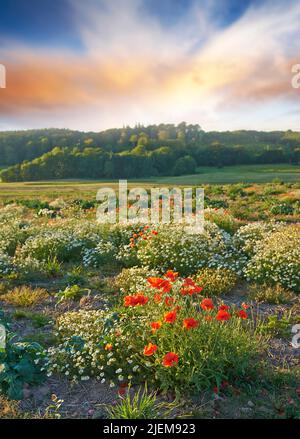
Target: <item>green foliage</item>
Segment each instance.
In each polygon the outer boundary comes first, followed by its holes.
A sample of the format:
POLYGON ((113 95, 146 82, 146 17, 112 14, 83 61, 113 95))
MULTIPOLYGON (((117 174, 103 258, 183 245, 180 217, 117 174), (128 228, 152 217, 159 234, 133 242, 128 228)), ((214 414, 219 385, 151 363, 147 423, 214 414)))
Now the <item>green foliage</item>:
POLYGON ((90 293, 90 289, 85 289, 75 284, 76 285, 68 286, 65 290, 61 290, 55 295, 58 304, 65 301, 72 300, 78 300, 86 293, 90 293))
MULTIPOLYGON (((1 165, 6 167, 1 174, 2 181, 21 181, 70 178, 135 178, 162 175, 180 175, 193 174, 198 166, 212 166, 220 168, 227 165, 272 163, 299 163, 299 143, 295 139, 299 137, 299 133, 293 133, 293 140, 286 141, 287 133, 278 131, 269 133, 253 131, 215 132, 205 132, 198 126, 182 122, 178 125, 169 124, 129 127, 104 131, 97 133, 83 133, 67 130, 37 130, 0 133, 0 149, 1 165)), ((234 198, 242 193, 235 190, 230 192, 230 197, 234 198)))
POLYGON ((7 341, 6 347, 4 352, 0 352, 0 390, 10 398, 13 399, 22 399, 23 395, 23 387, 25 383, 30 384, 38 384, 44 379, 44 375, 35 363, 41 353, 42 349, 40 345, 36 343, 24 342, 13 342, 11 335, 7 341))
POLYGON ((275 337, 290 338, 291 336, 291 329, 294 322, 290 314, 281 316, 275 314, 267 317, 266 321, 263 322, 259 325, 258 330, 261 334, 268 335, 275 337))
POLYGON ((170 414, 177 406, 176 402, 171 403, 157 401, 157 393, 148 393, 146 387, 141 394, 141 387, 132 397, 129 391, 125 397, 121 397, 121 401, 114 406, 112 406, 107 409, 108 415, 110 419, 168 419, 170 414))

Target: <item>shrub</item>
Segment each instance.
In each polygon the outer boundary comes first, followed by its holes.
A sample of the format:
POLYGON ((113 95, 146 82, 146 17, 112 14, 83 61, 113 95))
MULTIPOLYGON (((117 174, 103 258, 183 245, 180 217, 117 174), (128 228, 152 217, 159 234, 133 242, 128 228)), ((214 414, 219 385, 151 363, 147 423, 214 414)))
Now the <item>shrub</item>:
POLYGON ((206 268, 199 270, 195 276, 196 282, 203 287, 203 294, 207 296, 211 296, 225 294, 229 292, 233 289, 236 284, 238 278, 235 273, 228 269, 220 269, 206 268))
POLYGON ((1 296, 1 300, 7 303, 15 306, 26 307, 31 307, 39 304, 45 301, 49 297, 47 291, 44 289, 39 288, 33 289, 28 286, 22 286, 20 287, 16 287, 11 291, 1 296))
POLYGON ((250 298, 255 301, 263 303, 265 302, 271 304, 281 304, 288 303, 295 300, 296 296, 292 292, 285 289, 281 286, 277 284, 272 286, 265 284, 255 284, 250 286, 250 298))
POLYGON ((29 257, 42 261, 52 260, 55 259, 60 262, 65 262, 73 260, 80 260, 82 251, 87 244, 85 240, 78 237, 71 231, 63 229, 59 230, 54 229, 43 231, 34 236, 32 236, 26 240, 25 244, 19 249, 18 254, 19 259, 29 257))
POLYGON ((5 254, 0 252, 0 275, 4 276, 10 274, 13 270, 14 269, 13 260, 11 257, 5 254))
POLYGON ((117 249, 113 243, 113 242, 101 239, 95 248, 89 249, 85 249, 83 252, 83 265, 85 266, 97 268, 104 264, 111 263, 115 261, 117 252, 117 249))
POLYGON ((256 252, 245 269, 245 273, 249 280, 254 280, 259 283, 279 284, 284 287, 296 291, 300 291, 300 279, 299 275, 300 269, 300 225, 291 225, 282 227, 268 236, 256 245, 256 252))
POLYGON ((280 230, 283 226, 272 222, 271 223, 259 222, 256 223, 251 223, 241 227, 239 229, 233 237, 233 241, 236 248, 244 253, 250 258, 256 251, 256 246, 264 239, 275 231, 280 230))
POLYGON ((140 265, 147 266, 161 271, 165 271, 171 268, 185 275, 189 275, 193 274, 203 267, 226 267, 230 266, 235 270, 239 271, 241 267, 242 261, 237 252, 233 249, 230 235, 223 231, 216 225, 209 222, 205 222, 204 232, 197 234, 188 234, 182 224, 171 224, 167 227, 162 225, 156 230, 148 229, 136 238, 134 243, 132 242, 119 253, 118 258, 122 259, 126 256, 126 252, 133 252, 136 256, 140 265))
POLYGON ((238 221, 225 210, 223 209, 205 209, 205 219, 214 223, 219 227, 227 232, 231 234, 233 234, 237 231, 239 226, 238 221))
POLYGON ((293 207, 290 204, 286 203, 280 203, 282 204, 273 205, 275 206, 271 207, 270 212, 275 215, 293 215, 294 211, 293 207))
POLYGON ((154 270, 150 270, 149 268, 145 267, 133 267, 131 268, 124 268, 119 275, 116 276, 113 282, 113 287, 117 290, 121 291, 122 293, 131 292, 133 293, 138 291, 142 291, 146 287, 147 283, 147 278, 151 276, 157 276, 158 272, 154 270))

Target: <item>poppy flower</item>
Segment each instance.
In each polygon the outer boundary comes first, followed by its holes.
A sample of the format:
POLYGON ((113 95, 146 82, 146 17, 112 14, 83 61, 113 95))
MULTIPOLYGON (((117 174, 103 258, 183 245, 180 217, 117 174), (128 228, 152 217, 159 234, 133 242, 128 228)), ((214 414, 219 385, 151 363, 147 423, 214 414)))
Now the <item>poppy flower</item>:
POLYGON ((157 234, 158 236, 158 232, 154 230, 151 232, 151 233, 156 236, 157 234))
POLYGON ((179 358, 177 354, 173 352, 169 352, 164 356, 163 361, 162 363, 164 367, 171 367, 177 364, 179 359, 179 358))
POLYGON ((228 306, 224 304, 223 304, 219 306, 219 310, 226 311, 230 310, 229 309, 229 306, 228 306))
POLYGON ((156 293, 155 295, 154 293, 154 302, 156 303, 160 303, 162 299, 162 294, 160 294, 156 293))
POLYGON ((159 321, 155 321, 157 322, 152 322, 151 324, 152 332, 156 332, 162 325, 163 324, 159 321))
POLYGON ((203 317, 205 318, 204 319, 207 321, 212 321, 212 316, 211 315, 207 315, 203 317))
POLYGON ((155 277, 151 277, 147 279, 148 283, 154 288, 159 289, 163 289, 164 292, 169 292, 171 288, 171 286, 170 282, 164 279, 155 277))
POLYGON ((161 284, 163 280, 159 277, 148 277, 147 282, 148 280, 148 282, 151 286, 153 288, 160 288, 161 284))
POLYGON ((129 295, 124 297, 124 306, 127 307, 132 307, 140 305, 146 305, 149 299, 147 297, 140 293, 138 293, 134 295, 129 295))
POLYGON ((225 389, 229 386, 229 382, 225 380, 223 380, 221 384, 221 386, 224 390, 225 389))
POLYGON ((173 270, 168 270, 165 275, 168 279, 171 279, 169 280, 173 282, 177 279, 178 275, 178 272, 174 272, 173 270))
POLYGON ((200 305, 202 309, 206 311, 210 311, 210 310, 214 309, 214 305, 212 300, 208 298, 204 298, 206 299, 203 299, 200 305))
POLYGON ((246 319, 248 318, 248 314, 243 310, 239 310, 241 311, 237 311, 237 315, 242 319, 246 319))
POLYGON ((125 395, 127 387, 128 387, 128 383, 122 383, 119 385, 118 394, 121 396, 125 395))
POLYGON ((167 323, 171 323, 171 324, 175 322, 177 315, 176 311, 172 311, 165 313, 164 317, 164 321, 167 323))
POLYGON ((250 305, 247 304, 243 302, 242 305, 241 303, 242 308, 246 310, 246 309, 250 308, 250 305))
POLYGON ((146 356, 152 356, 157 350, 157 345, 155 345, 151 343, 150 343, 144 347, 143 354, 146 356))
POLYGON ((186 286, 195 286, 195 285, 194 281, 190 278, 185 278, 183 281, 183 285, 186 286))
POLYGON ((160 288, 161 288, 164 293, 169 293, 172 287, 171 283, 167 280, 164 280, 162 283, 160 288))
POLYGON ((227 311, 223 310, 219 310, 217 314, 216 315, 216 319, 219 321, 225 321, 229 320, 231 316, 230 315, 227 311))
POLYGON ((165 305, 168 306, 172 306, 174 302, 174 298, 169 296, 165 298, 165 305))
POLYGON ((104 348, 106 351, 111 351, 113 349, 113 345, 111 343, 107 343, 104 348))
POLYGON ((182 287, 180 291, 182 295, 191 295, 200 293, 203 289, 202 287, 196 286, 191 286, 189 287, 182 287))
POLYGON ((183 320, 183 327, 188 330, 194 328, 196 328, 199 324, 199 322, 193 318, 188 318, 183 320))

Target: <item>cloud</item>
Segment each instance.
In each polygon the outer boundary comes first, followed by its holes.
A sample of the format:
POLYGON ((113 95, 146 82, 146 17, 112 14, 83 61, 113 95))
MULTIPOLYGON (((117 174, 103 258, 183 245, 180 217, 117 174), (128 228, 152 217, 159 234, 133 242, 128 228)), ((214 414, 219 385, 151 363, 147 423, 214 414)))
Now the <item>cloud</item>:
MULTIPOLYGON (((291 65, 300 61, 300 40, 299 36, 300 2, 268 2, 259 7, 250 7, 242 17, 227 27, 221 26, 218 18, 215 14, 216 1, 195 1, 176 25, 166 26, 152 14, 147 13, 142 0, 89 1, 89 3, 71 0, 72 12, 85 51, 39 49, 24 46, 17 42, 6 42, 0 49, 0 59, 7 69, 7 88, 0 91, 0 117, 8 123, 35 126, 55 125, 86 129, 95 129, 139 122, 149 123, 186 120, 203 124, 204 128, 223 128, 224 119, 230 124, 227 128, 242 127, 243 122, 249 124, 249 113, 253 114, 253 122, 262 125, 261 111, 272 112, 272 103, 293 106, 299 99, 299 92, 291 87, 291 65), (247 117, 243 116, 241 109, 248 112, 247 117), (260 107, 260 119, 255 118, 260 107)), ((272 114, 268 113, 265 118, 272 119, 272 114)))

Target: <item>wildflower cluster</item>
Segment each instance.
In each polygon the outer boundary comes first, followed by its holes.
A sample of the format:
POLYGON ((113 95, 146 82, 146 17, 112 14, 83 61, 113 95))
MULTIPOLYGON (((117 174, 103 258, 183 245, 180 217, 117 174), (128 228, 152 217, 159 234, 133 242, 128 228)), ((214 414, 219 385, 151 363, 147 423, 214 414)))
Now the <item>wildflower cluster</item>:
POLYGON ((113 311, 84 311, 67 313, 58 320, 58 336, 61 342, 48 350, 47 373, 60 372, 75 380, 85 380, 93 376, 111 386, 147 381, 156 385, 165 390, 170 388, 195 390, 217 384, 220 378, 227 379, 237 374, 242 375, 254 365, 251 361, 257 353, 258 345, 246 304, 240 309, 205 298, 201 295, 203 287, 190 278, 180 278, 179 273, 169 269, 164 276, 149 276, 143 290, 122 296, 122 306, 113 311))

